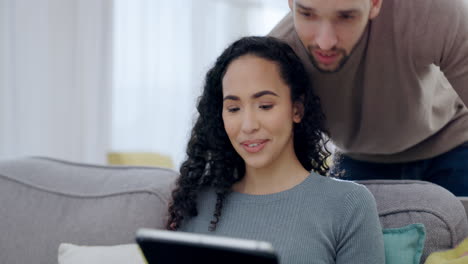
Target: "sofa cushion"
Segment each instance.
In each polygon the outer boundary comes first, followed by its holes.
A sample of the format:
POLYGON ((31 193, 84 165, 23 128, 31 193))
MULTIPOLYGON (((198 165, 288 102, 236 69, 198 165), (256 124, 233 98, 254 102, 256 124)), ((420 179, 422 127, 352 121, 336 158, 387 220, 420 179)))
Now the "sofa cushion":
POLYGON ((424 247, 425 235, 425 229, 423 224, 412 224, 410 225, 398 228, 391 228, 383 229, 384 242, 385 246, 385 259, 386 264, 419 264, 424 247))
POLYGON ((144 167, 119 167, 86 165, 43 158, 26 158, 0 161, 0 229, 2 233, 0 239, 1 263, 57 263, 57 249, 60 243, 103 245, 134 243, 135 231, 141 227, 160 228, 164 226, 168 200, 177 172, 167 169, 144 167))
POLYGON ((58 254, 58 264, 103 264, 107 263, 118 264, 145 264, 146 262, 142 252, 137 244, 127 244, 111 246, 82 246, 64 243, 59 245, 58 254))
POLYGON ((454 247, 466 237, 468 236, 468 220, 463 206, 459 199, 447 190, 437 185, 428 182, 409 180, 366 180, 357 182, 365 185, 372 193, 376 200, 381 224, 383 228, 396 228, 415 223, 420 223, 424 224, 426 231, 426 239, 423 254, 420 262, 423 263, 429 254, 435 251, 449 249, 454 247))

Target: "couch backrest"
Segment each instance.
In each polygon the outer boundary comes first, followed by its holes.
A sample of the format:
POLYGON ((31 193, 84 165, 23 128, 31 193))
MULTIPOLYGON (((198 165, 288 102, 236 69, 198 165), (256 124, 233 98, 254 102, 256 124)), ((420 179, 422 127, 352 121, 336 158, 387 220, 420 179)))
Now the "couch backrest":
POLYGON ((178 173, 168 169, 141 167, 119 167, 87 165, 42 158, 26 158, 0 161, 0 263, 39 263, 50 264, 57 263, 57 252, 59 244, 63 242, 85 245, 112 245, 134 242, 136 230, 141 227, 156 228, 163 228, 166 218, 167 205, 172 187, 178 173))
MULTIPOLYGON (((110 245, 133 243, 136 230, 141 227, 152 228, 163 228, 166 218, 167 205, 177 174, 174 170, 150 167, 125 167, 89 165, 42 158, 24 158, 0 161, 0 263, 39 263, 50 264, 57 263, 57 252, 59 244, 64 242, 83 245, 110 245)), ((445 189, 430 183, 418 181, 380 181, 360 181, 374 194, 383 228, 401 227, 413 223, 423 223, 426 227, 427 237, 422 262, 433 251, 452 248, 464 238, 468 236, 468 222, 463 206, 458 199, 445 189)))
POLYGON ((367 180, 369 181, 357 181, 365 185, 373 194, 376 200, 380 219, 383 228, 393 228, 402 227, 414 223, 424 223, 426 231, 426 238, 421 263, 423 263, 429 254, 435 251, 451 249, 468 236, 468 221, 465 209, 460 200, 447 190, 437 185, 428 182, 407 180, 367 180))

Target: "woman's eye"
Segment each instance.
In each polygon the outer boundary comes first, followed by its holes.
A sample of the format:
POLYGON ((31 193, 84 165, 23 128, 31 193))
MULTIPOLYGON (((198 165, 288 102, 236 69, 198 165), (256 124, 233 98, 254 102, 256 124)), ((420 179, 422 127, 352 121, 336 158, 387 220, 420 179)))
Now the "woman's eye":
POLYGON ((274 107, 272 106, 274 105, 261 105, 258 107, 264 110, 268 110, 274 107))
POLYGON ((239 109, 239 107, 231 107, 227 109, 227 111, 233 113, 238 111, 239 109))

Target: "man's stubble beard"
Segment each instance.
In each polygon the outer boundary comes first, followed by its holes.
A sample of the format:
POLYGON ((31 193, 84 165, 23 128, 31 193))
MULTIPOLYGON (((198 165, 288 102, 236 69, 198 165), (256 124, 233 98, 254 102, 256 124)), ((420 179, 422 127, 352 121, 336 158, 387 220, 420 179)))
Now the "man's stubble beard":
POLYGON ((313 50, 317 49, 317 47, 309 46, 307 48, 309 58, 312 63, 317 70, 322 73, 335 73, 341 70, 342 69, 349 58, 349 56, 344 49, 340 49, 336 48, 332 49, 332 51, 337 52, 342 55, 342 57, 339 62, 337 67, 335 69, 329 70, 322 69, 319 65, 320 65, 312 54, 313 54, 313 50))
MULTIPOLYGON (((313 50, 318 49, 318 48, 319 47, 310 45, 306 47, 307 53, 311 62, 318 71, 324 73, 335 73, 341 70, 344 66, 360 42, 362 41, 365 34, 364 34, 368 29, 371 22, 370 18, 363 31, 363 32, 358 40, 351 49, 349 53, 347 53, 345 49, 334 47, 331 51, 336 51, 343 55, 343 56, 336 69, 330 70, 325 70, 320 68, 319 65, 320 65, 316 60, 312 54, 313 54, 313 50)), ((303 43, 301 42, 303 46, 304 47, 305 47, 303 43)))

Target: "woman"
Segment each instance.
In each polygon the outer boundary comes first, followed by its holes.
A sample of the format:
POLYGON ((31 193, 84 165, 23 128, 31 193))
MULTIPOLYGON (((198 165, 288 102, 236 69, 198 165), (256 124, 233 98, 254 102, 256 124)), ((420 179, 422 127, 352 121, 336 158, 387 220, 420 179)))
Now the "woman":
POLYGON ((178 181, 169 209, 168 229, 269 241, 278 252, 281 263, 384 263, 383 239, 374 199, 366 188, 355 183, 324 177, 328 170, 326 159, 330 154, 324 147, 324 116, 321 111, 319 99, 310 92, 304 67, 289 45, 270 37, 245 37, 235 42, 224 51, 206 77, 203 93, 198 104, 199 117, 193 129, 187 150, 187 160, 182 164, 178 181))

